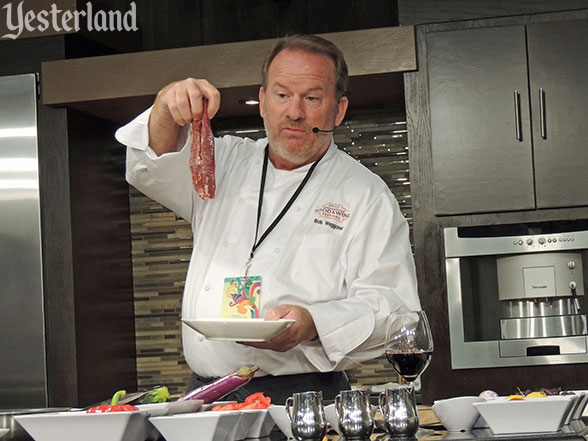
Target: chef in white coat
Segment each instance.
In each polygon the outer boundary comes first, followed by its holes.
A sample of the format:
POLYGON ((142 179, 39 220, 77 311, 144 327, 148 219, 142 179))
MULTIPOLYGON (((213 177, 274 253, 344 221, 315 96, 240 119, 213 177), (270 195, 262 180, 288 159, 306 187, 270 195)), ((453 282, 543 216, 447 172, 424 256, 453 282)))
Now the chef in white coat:
POLYGON ((184 318, 216 318, 226 315, 230 286, 248 280, 259 281, 246 313, 269 320, 294 319, 295 324, 269 341, 252 343, 210 340, 184 325, 183 344, 185 358, 194 373, 191 389, 249 363, 261 367, 253 381, 243 388, 241 396, 261 390, 279 404, 294 392, 320 389, 328 400, 349 386, 344 371, 359 366, 362 362, 382 355, 386 320, 391 311, 420 309, 414 265, 409 240, 409 228, 393 195, 381 179, 334 145, 331 129, 342 123, 349 103, 345 95, 348 79, 347 67, 341 51, 329 41, 315 36, 296 36, 280 39, 267 55, 262 71, 262 85, 259 92, 260 110, 268 137, 257 141, 230 136, 215 139, 216 196, 203 201, 194 190, 190 168, 191 121, 202 119, 203 98, 208 101, 208 117, 213 118, 222 103, 219 91, 206 80, 190 78, 170 84, 160 91, 152 107, 115 133, 118 140, 127 146, 127 179, 130 184, 192 223, 194 245, 183 297, 182 314, 184 318))

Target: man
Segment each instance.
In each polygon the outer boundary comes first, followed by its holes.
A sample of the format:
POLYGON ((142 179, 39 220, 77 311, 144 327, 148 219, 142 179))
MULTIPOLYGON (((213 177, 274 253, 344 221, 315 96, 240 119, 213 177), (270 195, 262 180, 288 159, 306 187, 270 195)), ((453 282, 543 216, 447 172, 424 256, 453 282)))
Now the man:
POLYGON ((118 131, 117 139, 127 146, 127 181, 191 222, 194 235, 194 249, 187 277, 182 308, 184 318, 220 317, 227 280, 243 280, 243 275, 260 278, 259 316, 268 320, 295 319, 295 324, 267 342, 246 343, 208 340, 188 327, 183 330, 184 355, 194 373, 191 387, 210 381, 248 363, 261 367, 257 377, 244 388, 244 393, 263 391, 276 403, 283 403, 293 392, 320 389, 328 400, 349 386, 343 371, 382 355, 386 318, 391 311, 420 309, 407 225, 392 194, 383 181, 335 146, 330 130, 342 123, 349 103, 345 95, 348 79, 346 63, 340 50, 330 42, 315 36, 294 36, 280 40, 269 53, 263 67, 259 100, 267 138, 256 141, 228 136, 216 140, 216 197, 204 201, 194 191, 188 165, 190 152, 189 123, 202 117, 203 99, 208 100, 208 115, 213 118, 220 106, 220 92, 206 80, 188 79, 170 84, 160 91, 152 108, 118 131))

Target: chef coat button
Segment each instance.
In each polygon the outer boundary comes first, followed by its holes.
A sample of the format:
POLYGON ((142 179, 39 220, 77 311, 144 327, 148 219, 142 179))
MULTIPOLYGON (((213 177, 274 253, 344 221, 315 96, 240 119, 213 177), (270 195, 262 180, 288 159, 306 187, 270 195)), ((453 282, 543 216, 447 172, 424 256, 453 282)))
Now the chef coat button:
POLYGON ((244 203, 244 199, 242 198, 240 198, 238 202, 240 203, 238 204, 243 204, 244 203))
POLYGON ((204 339, 202 336, 198 336, 198 341, 202 342, 204 339))
POLYGON ((257 165, 261 163, 261 161, 262 160, 258 159, 255 161, 255 165, 256 163, 257 165))
POLYGON ((279 254, 281 250, 279 249, 281 248, 275 248, 274 251, 275 254, 279 254))
POLYGON ((207 289, 207 291, 211 289, 211 286, 208 284, 204 287, 206 291, 207 289))
POLYGON ((302 209, 298 206, 296 206, 294 209, 295 212, 298 212, 302 209))
POLYGON ((225 248, 229 246, 229 242, 228 241, 224 241, 224 242, 223 244, 225 248))

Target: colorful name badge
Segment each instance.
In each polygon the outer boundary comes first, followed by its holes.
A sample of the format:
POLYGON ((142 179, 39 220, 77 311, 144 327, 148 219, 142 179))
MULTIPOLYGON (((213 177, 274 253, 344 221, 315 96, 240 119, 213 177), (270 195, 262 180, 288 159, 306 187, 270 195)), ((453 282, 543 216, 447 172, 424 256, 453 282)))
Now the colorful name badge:
POLYGON ((226 318, 259 318, 259 302, 261 291, 261 276, 249 276, 245 277, 231 277, 225 278, 224 284, 223 297, 221 307, 221 317, 226 318))

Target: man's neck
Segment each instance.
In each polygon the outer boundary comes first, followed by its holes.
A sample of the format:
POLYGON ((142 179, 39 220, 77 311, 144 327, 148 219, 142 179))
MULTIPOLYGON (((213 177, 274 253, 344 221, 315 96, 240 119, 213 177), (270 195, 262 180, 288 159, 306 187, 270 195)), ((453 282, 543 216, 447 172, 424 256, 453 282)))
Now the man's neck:
POLYGON ((312 163, 316 161, 323 156, 329 147, 326 148, 314 156, 303 162, 293 162, 276 154, 270 147, 269 152, 269 159, 274 167, 277 169, 290 171, 304 166, 312 163))

